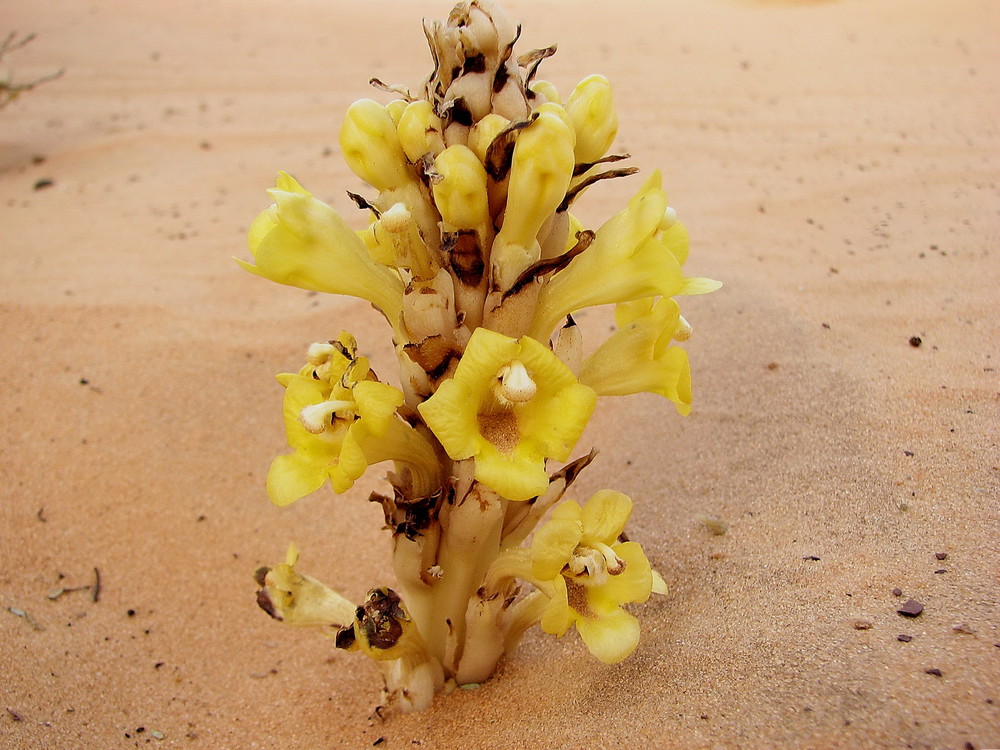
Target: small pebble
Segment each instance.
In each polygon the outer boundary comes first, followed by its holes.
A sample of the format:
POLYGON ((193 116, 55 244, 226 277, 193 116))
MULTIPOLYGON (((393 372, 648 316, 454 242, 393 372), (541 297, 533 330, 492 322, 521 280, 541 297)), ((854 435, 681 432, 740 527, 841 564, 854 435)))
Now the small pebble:
POLYGON ((897 597, 901 596, 903 592, 902 591, 901 589, 897 587, 892 590, 892 594, 897 597))
POLYGON ((720 536, 726 534, 729 527, 726 522, 714 516, 701 515, 696 518, 714 535, 720 536))
POLYGON ((910 599, 901 606, 897 611, 901 615, 909 617, 916 617, 920 615, 924 608, 921 603, 913 599, 910 599))
POLYGON ((863 620, 858 620, 854 622, 854 628, 857 630, 867 630, 873 628, 873 623, 869 621, 863 620))
POLYGON ((905 634, 900 634, 896 636, 898 641, 907 643, 912 641, 912 636, 905 634))
POLYGON ((909 344, 915 348, 921 346, 923 340, 918 336, 913 336, 909 338, 909 344))
POLYGON ((941 677, 942 673, 940 669, 936 668, 925 669, 925 673, 934 676, 941 677))
POLYGON ((948 558, 948 553, 946 552, 939 552, 935 553, 935 558, 940 561, 942 561, 948 558))

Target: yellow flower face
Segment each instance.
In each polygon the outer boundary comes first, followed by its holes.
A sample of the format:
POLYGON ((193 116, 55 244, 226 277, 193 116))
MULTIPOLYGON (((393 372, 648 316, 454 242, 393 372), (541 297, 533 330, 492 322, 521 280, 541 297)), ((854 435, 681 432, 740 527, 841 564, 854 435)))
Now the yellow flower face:
POLYGON ((595 391, 578 383, 574 375, 547 347, 528 337, 517 340, 480 327, 473 334, 453 378, 443 382, 433 396, 417 408, 452 460, 475 458, 475 478, 507 499, 526 500, 544 492, 549 482, 545 469, 545 459, 566 460, 587 423, 596 402, 595 391))
MULTIPOLYGON (((365 450, 369 438, 385 435, 396 420, 395 411, 403 402, 402 394, 390 386, 371 379, 366 359, 356 357, 353 348, 342 343, 349 337, 342 335, 341 340, 313 354, 312 361, 298 374, 284 374, 278 378, 286 388, 283 409, 287 440, 295 452, 275 458, 271 466, 267 480, 267 491, 274 503, 283 506, 317 490, 329 480, 335 492, 345 492, 364 472, 371 461, 365 450)), ((375 460, 385 460, 380 454, 375 460)))
POLYGON ((639 622, 620 607, 625 603, 646 601, 654 588, 654 576, 648 561, 638 543, 617 541, 631 513, 632 501, 622 493, 604 490, 597 493, 582 507, 571 501, 563 503, 553 512, 551 520, 537 531, 531 545, 532 573, 538 580, 552 582, 554 593, 542 617, 541 626, 545 632, 561 636, 574 625, 592 654, 605 663, 615 663, 629 656, 638 644, 639 622))

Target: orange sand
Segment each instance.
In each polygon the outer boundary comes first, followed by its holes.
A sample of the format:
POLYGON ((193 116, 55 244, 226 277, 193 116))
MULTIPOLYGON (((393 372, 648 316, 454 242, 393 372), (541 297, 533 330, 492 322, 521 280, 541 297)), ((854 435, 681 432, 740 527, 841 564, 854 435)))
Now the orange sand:
MULTIPOLYGON (((380 483, 375 471, 345 497, 317 496, 283 510, 270 506, 262 487, 268 463, 284 447, 275 372, 296 367, 307 344, 349 327, 384 373, 393 366, 385 328, 366 304, 271 285, 240 271, 232 261, 279 168, 360 221, 344 191, 362 189, 338 156, 339 119, 351 100, 371 94, 368 76, 416 86, 431 65, 418 19, 447 15, 449 2, 47 0, 4 3, 1 30, 37 31, 38 41, 9 59, 22 80, 65 67, 67 73, 0 112, 0 204, 2 235, 0 442, 0 745, 4 748, 363 748, 395 748, 1000 747, 997 359, 1000 4, 986 0, 938 0, 508 2, 508 13, 524 22, 523 50, 559 42, 541 74, 567 92, 584 73, 603 72, 614 82, 621 125, 618 146, 646 170, 662 166, 671 200, 693 235, 689 273, 723 279, 722 292, 688 301, 696 404, 687 420, 656 396, 603 401, 577 452, 603 451, 578 484, 578 497, 609 485, 637 499, 631 530, 673 588, 671 597, 636 608, 645 636, 634 658, 610 668, 589 657, 575 634, 557 641, 534 630, 495 681, 439 699, 429 712, 369 722, 379 685, 376 667, 311 633, 283 628, 256 609, 251 573, 259 565, 280 560, 289 539, 301 544, 303 568, 357 598, 386 579, 389 543, 366 493, 380 483), (46 599, 53 588, 89 585, 97 567, 103 585, 97 603, 88 589, 46 599), (714 537, 698 519, 705 514, 728 522, 728 534, 714 537), (910 596, 926 606, 917 620, 895 614, 910 596)), ((583 218, 595 225, 638 184, 627 180, 596 186, 581 207, 583 218)), ((594 311, 583 323, 606 326, 606 314, 594 311)))

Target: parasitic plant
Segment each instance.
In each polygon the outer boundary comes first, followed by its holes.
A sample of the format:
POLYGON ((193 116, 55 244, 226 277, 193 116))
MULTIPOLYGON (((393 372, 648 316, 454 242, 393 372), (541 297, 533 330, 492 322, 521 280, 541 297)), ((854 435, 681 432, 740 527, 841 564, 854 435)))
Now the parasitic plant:
POLYGON ((378 379, 349 332, 310 346, 301 370, 277 376, 284 389, 284 421, 290 452, 273 460, 266 488, 275 505, 286 506, 330 484, 336 494, 348 491, 373 463, 391 462, 387 491, 369 497, 381 505, 392 544, 395 580, 354 603, 298 570, 298 550, 292 545, 284 563, 258 571, 258 604, 278 621, 327 630, 340 648, 365 654, 383 667, 387 697, 405 710, 424 710, 438 690, 487 680, 530 626, 560 637, 574 627, 594 657, 611 664, 630 656, 639 641, 639 622, 623 606, 667 591, 639 544, 623 535, 633 504, 623 493, 603 489, 581 504, 566 498, 567 490, 594 454, 570 459, 599 397, 654 392, 670 400, 682 415, 691 410, 690 368, 681 343, 692 334, 673 297, 711 292, 719 283, 683 275, 689 236, 666 199, 659 171, 646 178, 626 205, 594 230, 570 213, 575 199, 596 182, 637 172, 616 164, 627 156, 608 153, 618 130, 610 84, 602 75, 588 75, 563 99, 552 83, 535 79, 539 65, 555 47, 514 55, 519 31, 490 0, 459 3, 446 22, 424 24, 435 66, 419 94, 373 82, 398 97, 384 105, 364 98, 349 107, 339 136, 343 157, 372 192, 353 197, 370 221, 357 231, 286 173, 269 192, 274 203, 254 221, 248 235, 253 262, 240 262, 249 272, 286 285, 367 300, 386 317, 399 363, 399 388, 378 379), (572 315, 585 307, 614 304, 617 330, 584 354, 583 336, 572 315))

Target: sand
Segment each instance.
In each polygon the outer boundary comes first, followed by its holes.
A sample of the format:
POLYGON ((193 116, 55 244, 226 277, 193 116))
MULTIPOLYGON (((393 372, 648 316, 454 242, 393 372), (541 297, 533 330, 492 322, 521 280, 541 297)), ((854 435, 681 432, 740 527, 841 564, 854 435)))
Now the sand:
MULTIPOLYGON (((614 82, 621 126, 618 144, 643 169, 662 168, 671 200, 693 236, 689 273, 722 279, 724 290, 686 303, 695 386, 695 411, 685 420, 654 395, 603 400, 577 452, 598 446, 601 456, 581 477, 577 495, 612 486, 635 497, 632 532, 672 587, 671 597, 636 607, 644 638, 632 659, 610 668, 592 659, 574 633, 558 641, 534 630, 494 681, 438 699, 427 713, 370 719, 380 684, 375 666, 316 635, 271 622, 254 604, 253 569, 280 560, 290 539, 302 546, 302 566, 355 599, 387 580, 388 539, 366 494, 381 483, 375 470, 345 496, 319 495, 281 510, 269 504, 262 485, 270 459, 284 448, 276 372, 296 367, 307 344, 350 328, 383 372, 393 367, 385 328, 366 304, 272 285, 239 270, 230 256, 246 257, 244 234, 280 168, 360 222, 344 191, 362 188, 338 157, 337 132, 345 106, 370 92, 369 76, 415 86, 430 67, 419 19, 447 15, 448 2, 50 0, 3 3, 1 30, 37 31, 38 39, 9 60, 22 80, 64 68, 66 74, 0 111, 0 208, 4 281, 0 290, 0 746, 7 748, 401 748, 1000 747, 1000 577, 997 443, 1000 123, 1000 6, 987 0, 844 0, 840 2, 510 1, 506 9, 524 23, 524 49, 559 43, 542 74, 565 91, 589 72, 603 72, 614 82), (913 620, 895 612, 910 597, 925 605, 913 620), (703 517, 728 523, 727 534, 713 535, 703 517)), ((579 212, 596 225, 635 188, 624 179, 595 188, 579 212)), ((608 323, 600 310, 584 316, 586 326, 608 323)))

